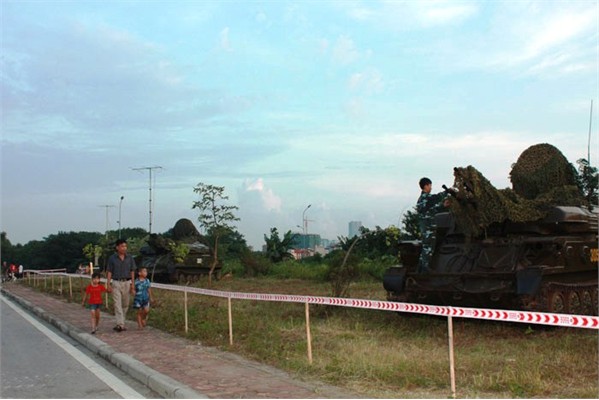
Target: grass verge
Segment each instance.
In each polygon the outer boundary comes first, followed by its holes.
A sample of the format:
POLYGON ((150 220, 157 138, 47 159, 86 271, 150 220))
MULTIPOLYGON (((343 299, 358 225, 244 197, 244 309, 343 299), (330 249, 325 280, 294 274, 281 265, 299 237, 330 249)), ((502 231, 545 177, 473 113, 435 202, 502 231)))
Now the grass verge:
MULTIPOLYGON (((189 332, 184 333, 183 293, 154 289, 159 305, 151 310, 149 324, 159 329, 232 352, 285 370, 303 379, 316 379, 349 389, 366 398, 411 398, 446 397, 450 396, 447 334, 447 322, 445 318, 326 306, 310 306, 313 364, 308 364, 304 304, 232 300, 234 345, 229 345, 226 299, 188 294, 189 332)), ((454 318, 457 397, 482 398, 599 398, 598 332, 593 330, 566 328, 550 328, 521 324, 471 320, 454 318)), ((287 279, 253 278, 214 282, 212 289, 229 291, 329 296, 330 285, 312 281, 287 279)), ((351 286, 351 298, 383 300, 385 294, 379 282, 362 282, 351 286)), ((38 285, 38 289, 58 294, 57 282, 54 287, 38 285)), ((74 301, 81 301, 81 293, 74 288, 74 301)), ((207 281, 200 281, 196 286, 207 287, 207 281)), ((131 309, 129 318, 134 319, 131 309)))

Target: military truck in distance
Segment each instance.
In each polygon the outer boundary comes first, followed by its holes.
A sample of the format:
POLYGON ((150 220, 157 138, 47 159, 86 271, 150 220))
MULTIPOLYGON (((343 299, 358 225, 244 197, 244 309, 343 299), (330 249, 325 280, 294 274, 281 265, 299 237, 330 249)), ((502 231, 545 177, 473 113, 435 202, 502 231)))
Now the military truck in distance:
MULTIPOLYGON (((145 246, 140 249, 140 255, 136 257, 136 265, 147 267, 149 276, 156 282, 172 283, 196 281, 202 275, 208 275, 213 259, 212 251, 203 238, 189 219, 180 219, 171 231, 172 237, 166 237, 152 233, 145 246), (175 255, 171 247, 172 243, 186 245, 188 252, 182 262, 177 262, 175 255)), ((222 265, 219 261, 213 275, 219 280, 222 265)))
POLYGON ((548 144, 533 145, 521 154, 510 175, 513 189, 496 190, 474 167, 454 168, 455 183, 451 189, 445 188, 451 196, 450 211, 436 214, 436 241, 428 273, 417 273, 421 245, 420 241, 402 241, 399 247, 402 264, 388 269, 384 275, 383 284, 389 300, 454 306, 518 309, 533 311, 590 315, 598 315, 598 246, 599 210, 586 200, 576 180, 576 170, 555 147, 548 144))

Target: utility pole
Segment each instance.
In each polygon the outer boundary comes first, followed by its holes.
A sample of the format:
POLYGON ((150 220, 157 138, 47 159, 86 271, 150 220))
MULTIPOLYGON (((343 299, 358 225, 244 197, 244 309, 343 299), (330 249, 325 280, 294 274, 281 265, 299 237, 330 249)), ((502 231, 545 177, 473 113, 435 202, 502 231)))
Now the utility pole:
POLYGON ((591 100, 590 111, 589 129, 588 140, 588 150, 587 161, 589 166, 591 166, 590 154, 591 142, 591 136, 592 118, 593 104, 593 100, 591 100))
POLYGON ((109 216, 108 211, 109 213, 109 208, 114 208, 117 206, 111 205, 100 205, 97 207, 104 207, 106 211, 106 226, 105 231, 106 243, 108 243, 108 238, 109 220, 109 216))
POLYGON ((153 170, 159 170, 163 168, 160 166, 150 166, 152 167, 147 167, 131 168, 136 171, 140 171, 147 170, 149 173, 149 227, 148 234, 152 234, 152 188, 153 184, 152 179, 152 174, 153 170))

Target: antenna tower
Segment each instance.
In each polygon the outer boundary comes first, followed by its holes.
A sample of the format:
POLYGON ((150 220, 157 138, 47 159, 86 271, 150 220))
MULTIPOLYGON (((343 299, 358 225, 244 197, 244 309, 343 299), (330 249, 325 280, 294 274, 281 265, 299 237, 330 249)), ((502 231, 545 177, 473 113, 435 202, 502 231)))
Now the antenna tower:
POLYGON ((163 168, 160 166, 150 166, 152 167, 147 167, 131 168, 136 171, 140 171, 147 170, 149 173, 149 225, 148 234, 152 234, 152 216, 153 214, 152 201, 153 196, 152 195, 152 185, 153 187, 152 174, 153 170, 160 170, 163 168))

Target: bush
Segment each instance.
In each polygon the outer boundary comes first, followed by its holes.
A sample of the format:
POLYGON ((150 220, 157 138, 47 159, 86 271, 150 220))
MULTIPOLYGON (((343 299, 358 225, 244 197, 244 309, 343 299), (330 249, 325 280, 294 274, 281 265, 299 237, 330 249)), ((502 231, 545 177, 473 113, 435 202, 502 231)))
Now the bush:
POLYGON ((241 257, 241 263, 244 268, 244 275, 247 276, 265 275, 269 273, 269 272, 272 267, 272 263, 269 258, 258 252, 254 252, 246 251, 241 257))
POLYGON ((329 269, 328 264, 310 262, 306 263, 293 260, 288 260, 280 263, 274 264, 271 268, 269 275, 276 278, 283 279, 300 279, 316 281, 326 281, 329 269))
POLYGON ((367 259, 363 259, 357 266, 357 279, 362 280, 373 280, 382 282, 384 274, 387 269, 393 265, 397 263, 397 257, 389 256, 385 256, 373 260, 367 259))

